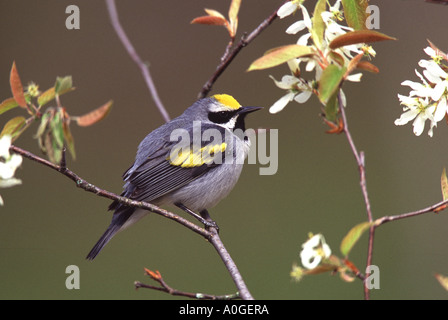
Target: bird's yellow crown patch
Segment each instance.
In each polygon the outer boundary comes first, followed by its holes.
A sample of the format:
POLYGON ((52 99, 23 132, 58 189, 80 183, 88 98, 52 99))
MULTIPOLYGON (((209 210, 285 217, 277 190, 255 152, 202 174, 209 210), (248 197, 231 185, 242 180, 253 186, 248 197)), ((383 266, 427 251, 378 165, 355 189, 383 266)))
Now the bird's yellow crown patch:
POLYGON ((231 96, 226 94, 218 94, 211 96, 214 98, 219 102, 222 104, 227 106, 232 109, 236 110, 240 108, 241 106, 237 100, 231 96))

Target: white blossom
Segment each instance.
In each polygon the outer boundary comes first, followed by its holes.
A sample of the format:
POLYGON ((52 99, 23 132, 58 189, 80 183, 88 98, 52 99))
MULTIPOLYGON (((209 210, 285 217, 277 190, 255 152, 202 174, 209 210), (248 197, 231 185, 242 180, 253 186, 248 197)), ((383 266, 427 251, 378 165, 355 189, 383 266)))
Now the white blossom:
POLYGON ((270 113, 277 113, 284 109, 285 106, 290 102, 294 100, 299 103, 304 103, 311 97, 312 93, 312 89, 308 83, 302 79, 291 75, 284 75, 281 81, 277 81, 274 77, 270 76, 279 88, 289 91, 273 104, 269 109, 270 113))
POLYGON ((405 105, 404 112, 399 119, 395 120, 395 125, 403 125, 413 120, 413 133, 418 136, 423 132, 426 120, 430 120, 430 128, 428 132, 429 136, 433 137, 433 128, 437 126, 437 123, 444 119, 448 111, 447 101, 448 97, 448 74, 440 65, 440 58, 434 49, 427 47, 423 51, 432 58, 428 60, 423 59, 418 62, 419 66, 423 68, 423 76, 416 69, 415 72, 420 79, 421 83, 408 80, 402 82, 401 85, 408 86, 412 89, 408 96, 398 95, 401 104, 405 105))
POLYGON ((280 7, 277 12, 277 15, 282 19, 294 13, 299 7, 303 1, 293 0, 287 2, 280 7))
POLYGON ((324 238, 322 234, 318 234, 313 236, 307 241, 302 245, 302 250, 300 253, 301 261, 303 266, 308 269, 313 269, 317 267, 321 263, 323 259, 329 258, 331 254, 331 249, 326 243, 324 238))
MULTIPOLYGON (((21 184, 21 180, 14 178, 15 170, 21 165, 22 161, 22 157, 17 154, 10 154, 9 149, 11 145, 11 136, 5 135, 0 140, 0 187, 4 188, 11 187, 16 185, 21 184)), ((0 205, 3 205, 3 200, 0 196, 0 205)))

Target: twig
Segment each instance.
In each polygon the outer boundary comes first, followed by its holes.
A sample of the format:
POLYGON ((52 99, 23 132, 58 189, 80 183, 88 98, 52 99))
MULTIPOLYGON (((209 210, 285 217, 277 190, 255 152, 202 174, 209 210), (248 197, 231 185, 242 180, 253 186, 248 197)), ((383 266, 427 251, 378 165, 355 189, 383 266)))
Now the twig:
POLYGON ((159 111, 166 122, 170 121, 170 117, 159 97, 157 90, 150 74, 148 65, 142 61, 126 34, 120 23, 116 7, 115 0, 106 0, 106 4, 111 22, 119 38, 130 56, 141 70, 143 76, 147 86, 154 101, 159 111))
POLYGON ((276 19, 278 8, 256 28, 248 35, 246 34, 243 35, 237 45, 230 51, 230 46, 227 46, 224 55, 221 57, 221 61, 214 72, 211 77, 203 86, 201 90, 198 95, 198 98, 204 98, 210 91, 213 85, 219 77, 229 65, 240 51, 252 41, 265 29, 276 19))
POLYGON ((213 235, 210 241, 214 247, 217 251, 229 272, 237 288, 238 288, 240 297, 245 300, 254 300, 245 283, 236 265, 228 252, 225 248, 220 238, 216 229, 214 228, 210 228, 213 235))
POLYGON ((152 279, 160 284, 160 286, 157 286, 144 284, 138 281, 135 282, 134 285, 136 289, 143 288, 161 291, 169 294, 175 296, 181 296, 195 299, 204 300, 227 300, 240 299, 239 293, 226 295, 214 295, 199 293, 194 293, 181 291, 173 288, 168 285, 164 280, 159 272, 160 271, 152 271, 145 268, 145 273, 151 277, 152 279))
POLYGON ((211 232, 199 227, 195 224, 175 214, 151 204, 146 202, 132 200, 128 198, 120 196, 100 188, 83 179, 65 166, 57 165, 47 160, 37 156, 30 152, 13 145, 11 145, 10 150, 11 151, 59 172, 69 178, 76 183, 76 186, 86 191, 91 192, 99 196, 118 201, 119 202, 128 206, 141 208, 163 216, 167 218, 175 221, 186 227, 209 240, 213 236, 211 232))
MULTIPOLYGON (((365 158, 363 152, 358 152, 348 127, 348 124, 341 96, 339 91, 338 97, 339 107, 344 125, 343 129, 356 160, 358 167, 360 175, 360 183, 368 217, 368 221, 371 222, 373 221, 370 202, 367 189, 365 167, 365 158)), ((373 244, 375 228, 373 225, 369 229, 368 253, 367 256, 367 266, 372 265, 373 248, 373 244)), ((367 301, 370 297, 369 296, 369 289, 364 281, 364 296, 367 301)), ((365 276, 367 277, 370 275, 366 274, 365 276)))
POLYGON ((435 212, 437 213, 442 210, 446 208, 448 205, 448 200, 445 200, 420 210, 410 212, 396 215, 382 217, 375 220, 375 226, 373 227, 377 227, 385 223, 402 219, 416 216, 431 212, 435 212))

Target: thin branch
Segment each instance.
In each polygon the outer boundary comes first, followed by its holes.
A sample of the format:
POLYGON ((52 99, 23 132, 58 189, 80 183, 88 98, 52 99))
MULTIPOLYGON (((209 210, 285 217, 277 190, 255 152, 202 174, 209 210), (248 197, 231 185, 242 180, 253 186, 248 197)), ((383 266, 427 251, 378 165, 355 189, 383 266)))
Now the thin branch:
MULTIPOLYGON (((368 217, 368 221, 371 222, 373 221, 370 202, 367 189, 366 177, 365 166, 365 157, 363 152, 358 152, 356 146, 350 133, 344 107, 342 103, 340 91, 338 95, 339 106, 344 126, 344 132, 354 155, 357 163, 360 175, 360 183, 368 217)), ((369 229, 368 253, 367 256, 367 266, 372 265, 373 249, 373 244, 375 228, 373 225, 369 229)), ((370 297, 369 296, 369 289, 364 281, 364 296, 367 301, 370 297)), ((366 274, 366 278, 370 275, 366 274)))
POLYGON ((76 183, 76 186, 86 191, 91 192, 99 196, 114 200, 131 207, 136 207, 144 209, 163 216, 180 224, 186 227, 209 240, 213 236, 211 232, 199 227, 195 224, 175 214, 147 202, 131 200, 131 199, 117 195, 113 193, 100 188, 83 179, 65 166, 57 165, 30 152, 22 149, 14 145, 11 144, 10 151, 21 155, 29 159, 46 166, 54 170, 59 172, 69 178, 76 183))
POLYGON ((377 219, 375 221, 375 227, 377 227, 385 223, 398 220, 416 216, 431 212, 433 212, 437 213, 442 210, 446 208, 448 205, 448 200, 445 200, 425 208, 419 210, 401 214, 389 216, 385 216, 377 219))
POLYGON ((152 271, 145 268, 145 273, 151 277, 152 279, 160 284, 160 286, 157 286, 144 284, 138 281, 135 282, 134 285, 136 289, 143 288, 155 290, 164 292, 174 296, 181 296, 190 298, 194 299, 205 300, 227 300, 240 299, 239 293, 226 295, 214 295, 199 293, 194 293, 181 291, 173 288, 166 283, 158 271, 152 271))
POLYGON ((237 45, 230 51, 230 46, 227 46, 224 54, 221 58, 221 62, 220 63, 211 77, 203 86, 199 94, 198 93, 198 98, 204 98, 210 91, 213 85, 219 77, 226 69, 243 47, 247 46, 251 42, 264 30, 276 19, 278 8, 256 28, 248 35, 246 34, 243 35, 237 45))
POLYGON ((120 23, 116 7, 115 0, 106 0, 106 3, 110 19, 113 27, 119 38, 130 56, 140 69, 147 86, 154 101, 159 111, 166 122, 170 121, 170 117, 161 100, 159 96, 156 88, 151 76, 147 63, 143 62, 130 41, 120 23))
POLYGON ((131 207, 136 207, 144 209, 163 216, 184 226, 205 238, 212 244, 222 259, 239 291, 240 297, 245 300, 253 300, 253 299, 236 266, 230 255, 219 237, 218 232, 216 228, 210 228, 206 230, 187 220, 173 213, 146 202, 132 200, 128 198, 120 196, 100 188, 79 177, 76 173, 67 168, 65 164, 63 166, 57 165, 30 152, 22 149, 12 144, 9 151, 22 155, 24 157, 46 166, 66 176, 76 183, 76 186, 86 191, 91 192, 99 196, 114 200, 131 207))
POLYGON ((228 252, 225 248, 215 228, 211 228, 212 233, 213 231, 213 236, 210 241, 219 254, 227 269, 231 275, 234 282, 239 291, 240 297, 245 300, 254 300, 245 283, 236 265, 228 252))

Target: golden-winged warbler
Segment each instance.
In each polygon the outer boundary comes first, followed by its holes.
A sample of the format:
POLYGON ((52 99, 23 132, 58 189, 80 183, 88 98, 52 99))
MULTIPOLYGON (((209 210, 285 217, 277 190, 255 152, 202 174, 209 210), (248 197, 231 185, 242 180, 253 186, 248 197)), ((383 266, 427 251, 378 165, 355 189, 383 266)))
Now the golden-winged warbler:
MULTIPOLYGON (((124 184, 122 196, 138 201, 144 201, 160 206, 173 204, 191 214, 207 225, 209 217, 207 209, 211 208, 228 195, 235 185, 240 175, 244 161, 249 151, 250 142, 245 133, 245 117, 248 113, 261 109, 260 107, 242 107, 232 96, 225 94, 217 94, 210 97, 198 100, 180 116, 164 124, 147 135, 139 145, 134 164, 123 174, 124 184)), ((87 256, 89 260, 93 260, 115 234, 135 223, 150 211, 127 206, 115 200, 108 208, 114 211, 112 222, 87 256)))

